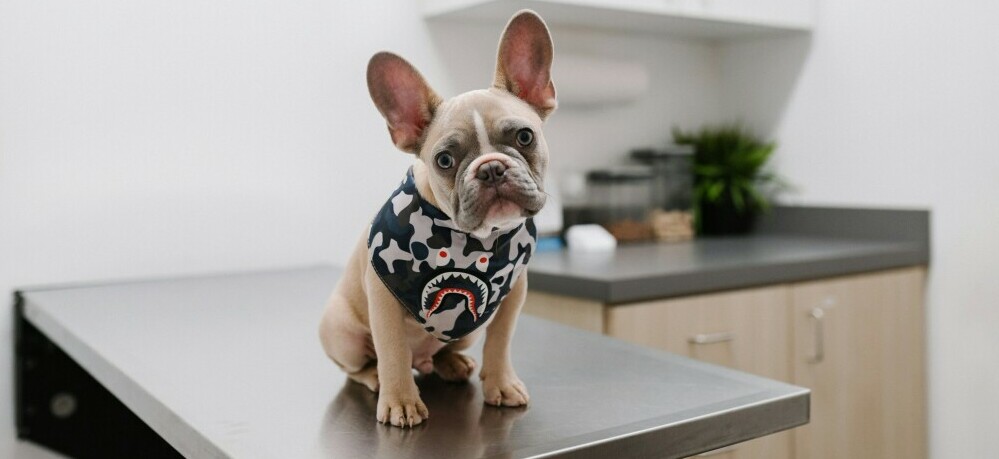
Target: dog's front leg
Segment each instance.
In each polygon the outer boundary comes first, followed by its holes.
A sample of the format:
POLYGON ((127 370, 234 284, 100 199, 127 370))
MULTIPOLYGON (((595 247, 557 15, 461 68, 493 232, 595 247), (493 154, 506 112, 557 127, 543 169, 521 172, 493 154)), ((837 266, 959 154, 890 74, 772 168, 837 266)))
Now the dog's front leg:
POLYGON ((518 316, 526 297, 527 287, 527 276, 525 271, 518 278, 515 284, 496 312, 492 322, 488 325, 483 352, 483 364, 480 373, 485 403, 498 406, 525 406, 529 400, 528 392, 524 384, 517 375, 512 365, 510 357, 510 345, 518 316))
POLYGON ((379 384, 379 395, 376 413, 376 419, 380 422, 400 427, 419 425, 428 416, 428 411, 420 396, 412 372, 412 352, 407 341, 406 314, 402 307, 377 276, 370 266, 365 280, 368 295, 371 332, 376 355, 379 384))

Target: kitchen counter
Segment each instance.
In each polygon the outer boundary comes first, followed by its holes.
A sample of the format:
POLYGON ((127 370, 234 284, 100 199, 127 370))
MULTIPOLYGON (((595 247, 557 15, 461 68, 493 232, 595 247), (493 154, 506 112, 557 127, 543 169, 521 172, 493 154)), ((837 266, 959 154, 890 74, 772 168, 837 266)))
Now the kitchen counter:
POLYGON ((581 254, 562 251, 537 253, 529 263, 529 285, 532 290, 614 304, 850 274, 929 263, 929 213, 924 211, 782 207, 761 223, 757 234, 740 237, 703 238, 683 243, 645 243, 621 245, 613 252, 602 254, 581 254))
POLYGON ((529 268, 529 285, 533 290, 588 299, 610 304, 621 303, 825 277, 918 264, 923 261, 918 246, 914 244, 795 236, 772 236, 760 236, 706 239, 680 243, 641 243, 621 246, 612 253, 601 255, 575 254, 566 251, 538 253, 531 261, 529 268))
MULTIPOLYGON (((17 346, 18 434, 72 455, 171 457, 446 457, 684 457, 797 426, 809 421, 809 390, 637 346, 522 315, 512 347, 515 365, 532 394, 531 406, 515 410, 484 406, 478 381, 449 385, 432 375, 417 380, 432 415, 427 423, 409 431, 377 424, 374 419, 376 396, 351 381, 322 353, 315 330, 323 304, 340 273, 337 269, 321 267, 286 271, 22 291, 18 295, 17 346)), ((481 345, 469 351, 479 358, 481 345)))

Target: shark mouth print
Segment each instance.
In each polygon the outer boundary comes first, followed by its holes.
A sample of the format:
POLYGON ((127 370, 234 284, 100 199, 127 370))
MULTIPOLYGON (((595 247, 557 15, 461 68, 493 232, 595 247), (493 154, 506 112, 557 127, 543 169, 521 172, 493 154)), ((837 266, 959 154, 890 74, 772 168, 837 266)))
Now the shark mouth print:
POLYGON ((425 315, 427 319, 442 303, 446 295, 451 294, 460 294, 467 298, 467 308, 473 315, 473 321, 478 321, 478 315, 475 308, 475 297, 469 290, 458 288, 446 288, 438 291, 434 301, 429 310, 427 310, 425 315))
POLYGON ((471 313, 473 321, 478 321, 480 314, 479 308, 488 303, 489 289, 486 283, 474 275, 457 271, 453 271, 438 275, 432 279, 425 285, 421 298, 421 304, 425 319, 428 319, 443 306, 447 309, 454 309, 454 307, 463 307, 471 313))

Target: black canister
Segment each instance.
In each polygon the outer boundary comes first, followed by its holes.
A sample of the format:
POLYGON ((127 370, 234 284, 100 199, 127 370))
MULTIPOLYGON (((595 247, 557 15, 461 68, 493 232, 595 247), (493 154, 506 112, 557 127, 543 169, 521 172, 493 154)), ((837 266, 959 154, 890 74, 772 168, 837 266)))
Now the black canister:
POLYGON ((693 237, 694 179, 693 163, 694 157, 694 146, 672 144, 661 150, 651 149, 633 150, 631 155, 634 160, 650 166, 653 172, 652 189, 652 199, 654 209, 649 218, 657 239, 668 241, 688 240, 693 237))

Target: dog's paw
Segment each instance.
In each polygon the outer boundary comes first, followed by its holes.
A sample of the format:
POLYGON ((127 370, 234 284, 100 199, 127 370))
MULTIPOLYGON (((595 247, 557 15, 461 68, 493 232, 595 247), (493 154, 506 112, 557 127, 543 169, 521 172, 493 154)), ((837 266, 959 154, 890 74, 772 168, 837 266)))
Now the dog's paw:
POLYGON ((474 359, 458 352, 445 351, 437 354, 433 357, 434 369, 441 378, 446 381, 457 382, 467 381, 471 376, 477 364, 474 359))
POLYGON ((501 406, 514 407, 527 405, 530 398, 525 385, 514 372, 509 371, 481 376, 485 403, 496 406, 501 406))
POLYGON ((376 418, 380 423, 392 425, 398 427, 412 427, 420 424, 429 417, 429 411, 419 396, 414 384, 413 390, 397 392, 388 391, 383 387, 379 394, 376 412, 376 418))
POLYGON ((377 368, 375 365, 371 365, 359 371, 349 374, 348 377, 352 380, 365 386, 370 390, 377 393, 379 390, 379 382, 377 368))

